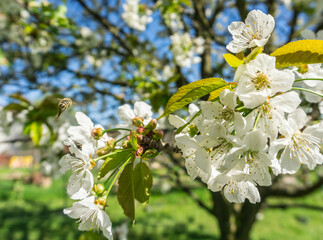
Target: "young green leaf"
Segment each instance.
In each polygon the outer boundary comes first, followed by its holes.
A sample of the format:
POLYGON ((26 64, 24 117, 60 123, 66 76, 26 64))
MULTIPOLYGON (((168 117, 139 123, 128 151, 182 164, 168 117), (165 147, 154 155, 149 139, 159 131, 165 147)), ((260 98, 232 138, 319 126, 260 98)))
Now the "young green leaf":
POLYGON ((2 110, 6 110, 10 111, 12 110, 17 111, 21 111, 29 108, 28 107, 28 106, 16 103, 10 103, 2 110))
POLYGON ((255 59, 257 56, 257 55, 262 53, 263 51, 263 47, 257 47, 253 49, 249 55, 245 57, 244 61, 245 63, 249 63, 250 61, 255 59))
POLYGON ((199 116, 202 112, 201 110, 197 112, 196 112, 194 116, 189 120, 191 121, 189 121, 185 124, 177 129, 175 133, 176 134, 177 134, 181 133, 184 129, 185 128, 192 123, 195 118, 199 116))
POLYGON ((245 62, 234 55, 229 53, 225 53, 227 54, 223 54, 223 56, 225 60, 232 68, 236 68, 240 65, 244 63, 245 62))
POLYGON ((118 189, 117 192, 117 198, 119 203, 123 209, 124 210, 124 214, 129 217, 133 222, 135 218, 135 200, 134 193, 133 172, 133 163, 129 163, 124 169, 120 176, 118 183, 119 183, 118 189))
POLYGON ((102 178, 112 170, 116 168, 122 164, 122 163, 126 162, 129 158, 134 157, 134 150, 132 149, 127 149, 123 150, 118 150, 113 153, 109 156, 101 167, 98 174, 98 178, 99 180, 102 178))
POLYGON ((33 142, 36 146, 38 145, 40 140, 42 136, 42 123, 37 121, 33 121, 35 122, 32 122, 30 126, 30 130, 29 134, 33 142))
POLYGON ((208 100, 208 101, 212 101, 217 99, 220 95, 220 94, 223 90, 231 88, 230 87, 230 85, 226 85, 210 93, 208 100))
POLYGON ((137 150, 138 148, 137 137, 135 132, 133 131, 131 131, 130 134, 130 139, 129 141, 134 150, 137 150))
POLYGON ((135 200, 136 198, 139 202, 144 203, 148 202, 150 196, 150 192, 152 185, 152 176, 151 172, 149 168, 145 163, 141 162, 139 163, 138 163, 134 169, 133 174, 134 190, 135 200))
POLYGON ((158 119, 168 115, 173 112, 196 100, 226 85, 226 83, 223 79, 219 78, 206 78, 208 79, 204 79, 196 81, 181 87, 178 90, 169 100, 165 108, 164 112, 158 119))
POLYGON ((323 63, 323 40, 298 40, 300 41, 291 42, 279 48, 270 55, 276 57, 276 67, 279 68, 301 65, 306 64, 323 63))

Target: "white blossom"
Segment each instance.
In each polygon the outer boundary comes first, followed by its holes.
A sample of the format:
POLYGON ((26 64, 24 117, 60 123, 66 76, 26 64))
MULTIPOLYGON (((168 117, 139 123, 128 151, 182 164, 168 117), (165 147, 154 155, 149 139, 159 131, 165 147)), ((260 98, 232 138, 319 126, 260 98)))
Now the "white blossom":
POLYGON ((128 26, 139 31, 143 31, 146 29, 146 25, 151 22, 152 22, 153 18, 151 17, 152 11, 148 8, 144 10, 140 9, 139 0, 126 0, 126 4, 123 4, 124 13, 121 15, 123 20, 127 23, 128 26))
POLYGON ((238 81, 238 85, 236 89, 236 93, 239 98, 244 104, 245 108, 254 108, 265 102, 268 97, 273 95, 279 92, 285 92, 291 89, 295 78, 293 73, 291 71, 287 70, 280 71, 275 68, 275 57, 272 57, 265 54, 259 54, 256 58, 245 65, 240 65, 236 73, 235 80, 238 81))
POLYGON ((72 140, 69 138, 65 141, 65 145, 69 146, 69 150, 71 154, 67 154, 63 156, 59 162, 59 164, 61 167, 60 172, 65 173, 69 170, 73 172, 69 179, 67 188, 67 192, 69 196, 73 199, 82 199, 88 196, 93 187, 94 181, 93 176, 90 170, 94 165, 89 154, 80 150, 79 150, 72 140))
POLYGON ((303 131, 299 130, 304 127, 307 120, 307 117, 304 111, 298 108, 296 111, 292 113, 288 116, 289 128, 283 131, 283 138, 278 139, 271 144, 270 154, 276 157, 280 150, 282 149, 280 159, 281 169, 281 173, 286 174, 284 173, 292 174, 296 172, 302 164, 307 165, 309 169, 313 170, 316 165, 323 163, 323 157, 320 151, 320 144, 322 144, 323 136, 323 126, 322 122, 305 128, 303 131))
POLYGON ((85 114, 81 112, 76 112, 75 117, 79 125, 80 126, 71 126, 67 131, 70 138, 82 146, 82 151, 87 152, 90 156, 90 154, 94 154, 96 149, 100 148, 105 146, 106 142, 110 139, 105 133, 99 140, 96 140, 93 136, 93 130, 98 128, 103 130, 103 127, 100 125, 94 125, 90 118, 85 115, 85 114))
MULTIPOLYGON (((302 79, 311 78, 323 79, 323 70, 322 64, 310 64, 308 65, 307 66, 307 70, 305 73, 301 74, 302 73, 297 73, 297 76, 302 79)), ((305 80, 301 82, 301 86, 307 89, 311 90, 320 94, 323 94, 323 80, 322 81, 318 80, 305 80)), ((313 103, 318 103, 322 101, 322 97, 319 96, 312 93, 311 93, 304 91, 303 93, 306 100, 307 101, 313 103)))
POLYGON ((199 37, 192 39, 189 33, 175 33, 169 38, 171 38, 171 42, 172 44, 171 49, 173 53, 176 64, 177 64, 182 67, 189 67, 193 64, 199 63, 202 59, 196 55, 201 54, 204 52, 204 44, 205 40, 203 38, 199 37))
POLYGON ((152 107, 146 103, 142 101, 141 101, 134 103, 134 109, 131 109, 130 105, 126 104, 121 106, 118 108, 118 112, 117 114, 121 121, 125 122, 116 126, 119 128, 126 128, 131 130, 135 130, 138 128, 133 125, 133 120, 135 117, 139 117, 143 119, 143 124, 145 125, 149 123, 152 119, 153 112, 152 111, 152 107))
POLYGON ((73 203, 73 206, 64 210, 64 214, 65 214, 74 219, 79 219, 79 225, 78 229, 82 231, 86 231, 100 229, 103 233, 103 234, 107 239, 111 240, 113 239, 112 230, 112 224, 108 215, 104 210, 102 210, 100 205, 95 204, 95 196, 90 196, 78 202, 73 203))
POLYGON ((301 100, 296 92, 288 92, 281 95, 276 96, 272 98, 267 99, 264 103, 256 108, 250 115, 248 120, 254 122, 255 119, 258 118, 257 123, 257 129, 262 133, 269 137, 271 140, 275 140, 278 136, 278 132, 282 133, 282 130, 288 127, 288 123, 283 115, 286 113, 290 113, 294 112, 301 102, 301 100))
POLYGON ((226 167, 229 169, 236 169, 241 171, 245 174, 249 176, 253 181, 262 186, 267 186, 271 185, 271 178, 268 167, 271 165, 271 161, 270 156, 266 153, 267 143, 267 139, 264 134, 256 130, 255 130, 246 134, 243 139, 243 146, 234 148, 231 154, 227 156, 226 163, 226 167))
POLYGON ((228 30, 233 35, 233 39, 227 46, 228 50, 234 53, 238 53, 248 48, 259 47, 264 46, 267 42, 274 28, 275 24, 274 18, 269 14, 267 15, 259 10, 254 10, 248 13, 245 23, 241 22, 233 22, 229 25, 228 30))
POLYGON ((224 195, 228 201, 233 202, 239 203, 243 203, 247 198, 252 203, 260 202, 260 195, 258 190, 251 180, 240 171, 231 171, 228 173, 224 174, 214 170, 211 178, 208 183, 208 187, 211 191, 215 192, 219 191, 223 189, 224 191, 224 195))

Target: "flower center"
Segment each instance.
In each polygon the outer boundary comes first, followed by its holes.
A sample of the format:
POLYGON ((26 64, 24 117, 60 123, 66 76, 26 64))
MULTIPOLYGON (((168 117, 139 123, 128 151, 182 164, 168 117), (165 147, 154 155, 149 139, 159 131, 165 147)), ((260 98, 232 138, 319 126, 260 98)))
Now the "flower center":
POLYGON ((270 88, 270 82, 271 82, 268 76, 265 74, 261 72, 258 72, 256 77, 252 78, 251 80, 253 83, 257 91, 258 90, 262 90, 268 88, 270 88))
POLYGON ((228 122, 229 122, 233 121, 234 117, 234 112, 226 107, 222 110, 221 116, 222 118, 223 119, 228 122))

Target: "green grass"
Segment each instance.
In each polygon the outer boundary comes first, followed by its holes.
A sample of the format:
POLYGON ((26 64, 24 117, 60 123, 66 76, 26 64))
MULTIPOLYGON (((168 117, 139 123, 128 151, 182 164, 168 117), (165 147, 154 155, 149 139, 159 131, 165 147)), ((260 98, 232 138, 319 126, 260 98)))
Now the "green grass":
MULTIPOLYGON (((62 209, 71 206, 73 202, 66 194, 66 179, 60 178, 55 180, 50 188, 43 188, 28 184, 24 184, 18 180, 14 181, 4 180, 4 174, 11 174, 6 170, 0 170, 0 239, 25 240, 73 240, 77 239, 84 240, 102 239, 95 233, 86 233, 77 231, 77 225, 75 220, 63 215, 62 209)), ((129 227, 128 239, 138 239, 142 240, 155 239, 183 240, 187 239, 204 240, 218 239, 219 233, 216 220, 199 207, 184 193, 180 191, 173 191, 163 195, 157 189, 153 193, 148 205, 137 205, 135 227, 129 227)), ((252 240, 274 240, 278 239, 309 240, 323 239, 323 212, 295 208, 286 210, 276 209, 269 209, 264 212, 264 219, 256 223, 252 233, 252 240)), ((114 194, 108 197, 108 206, 107 211, 112 221, 114 228, 124 222, 125 218, 114 194)), ((296 200, 285 200, 285 202, 292 202, 323 205, 323 191, 319 191, 308 197, 296 200)), ((205 202, 209 202, 209 196, 206 189, 194 189, 195 193, 203 198, 205 202)), ((280 203, 284 200, 270 199, 270 203, 280 203)))

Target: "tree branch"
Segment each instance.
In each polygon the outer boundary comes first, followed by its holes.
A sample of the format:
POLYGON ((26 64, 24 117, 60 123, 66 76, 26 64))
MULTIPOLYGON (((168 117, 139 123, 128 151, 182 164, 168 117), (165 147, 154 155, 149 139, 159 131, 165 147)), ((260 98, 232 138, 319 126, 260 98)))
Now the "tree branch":
POLYGON ((88 74, 72 70, 73 69, 64 69, 67 71, 74 74, 79 78, 84 78, 88 80, 93 80, 93 79, 97 80, 101 82, 108 83, 112 85, 114 85, 127 87, 130 85, 126 82, 119 82, 108 80, 102 77, 95 75, 88 74))
POLYGON ((104 18, 87 6, 85 2, 82 0, 75 0, 77 1, 81 4, 86 11, 94 18, 106 29, 110 32, 112 33, 112 34, 115 38, 126 51, 132 56, 133 56, 133 52, 132 51, 127 45, 121 37, 119 36, 120 30, 115 26, 109 22, 104 18))
POLYGON ((315 191, 321 187, 323 186, 323 177, 319 177, 319 178, 313 185, 301 188, 286 189, 286 185, 281 186, 284 188, 277 187, 279 186, 274 186, 274 185, 266 191, 266 195, 270 197, 272 196, 279 197, 288 197, 293 198, 302 197, 307 195, 315 191))
POLYGON ((270 208, 275 208, 284 209, 284 210, 288 208, 303 208, 313 210, 323 211, 323 206, 318 206, 307 204, 303 204, 293 203, 291 204, 265 204, 265 207, 270 208))

